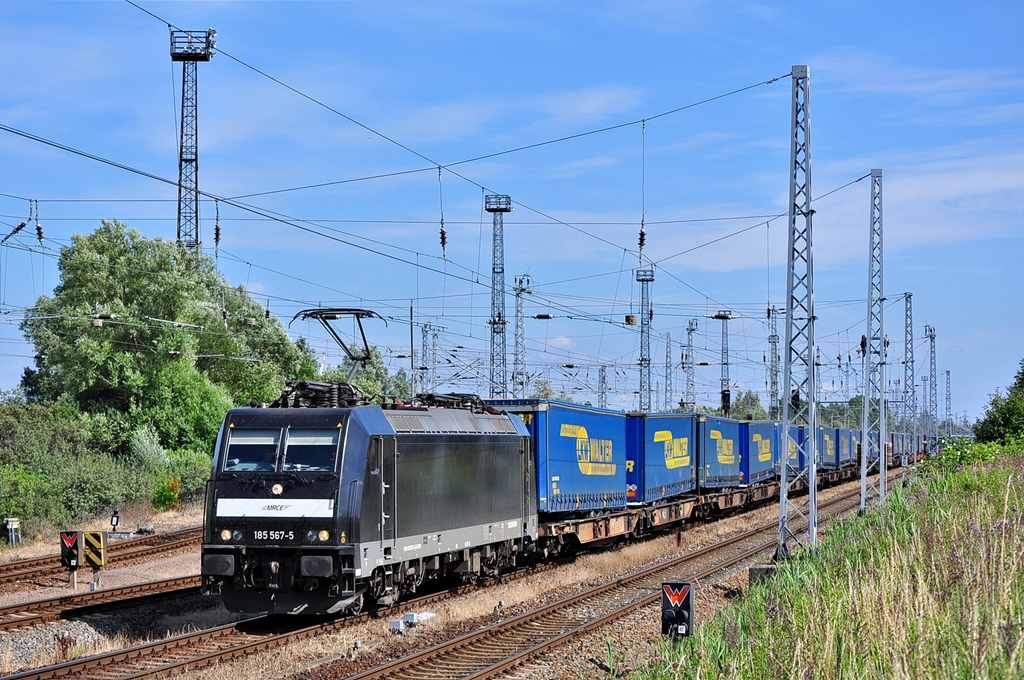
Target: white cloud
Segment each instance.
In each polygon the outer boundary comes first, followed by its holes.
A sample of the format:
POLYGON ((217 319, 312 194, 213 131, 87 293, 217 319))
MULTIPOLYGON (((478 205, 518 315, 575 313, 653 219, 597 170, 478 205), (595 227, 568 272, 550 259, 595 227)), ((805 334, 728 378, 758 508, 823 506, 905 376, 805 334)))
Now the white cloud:
POLYGON ((809 62, 812 66, 811 76, 825 87, 863 95, 912 95, 933 103, 950 105, 962 103, 982 94, 1019 91, 1024 85, 1024 79, 1007 69, 979 68, 946 69, 901 65, 891 59, 866 51, 846 48, 815 57, 809 62))
POLYGON ((571 338, 564 336, 558 336, 547 340, 547 345, 561 349, 571 349, 574 343, 571 338))

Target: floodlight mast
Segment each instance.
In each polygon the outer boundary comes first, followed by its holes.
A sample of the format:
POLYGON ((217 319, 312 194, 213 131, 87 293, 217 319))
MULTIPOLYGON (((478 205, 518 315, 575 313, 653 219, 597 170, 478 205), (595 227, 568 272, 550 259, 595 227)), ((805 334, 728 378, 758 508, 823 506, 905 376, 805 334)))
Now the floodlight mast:
POLYGON ((216 31, 211 28, 206 31, 186 31, 170 29, 170 55, 173 62, 182 62, 182 84, 179 165, 177 234, 176 241, 179 246, 197 253, 201 250, 199 222, 198 155, 197 72, 197 63, 211 60, 214 53, 216 31))
POLYGON ((811 191, 811 155, 809 70, 806 64, 792 67, 792 119, 789 206, 788 211, 788 270, 787 283, 783 413, 779 455, 781 471, 779 537, 775 560, 788 558, 790 546, 802 544, 796 520, 800 518, 807 523, 806 543, 810 548, 817 545, 817 468, 816 439, 814 300, 811 191), (807 489, 806 504, 798 505, 790 496, 802 483, 807 489), (794 436, 793 430, 802 425, 806 428, 804 437, 794 436), (806 462, 806 467, 801 471, 800 462, 806 462))
POLYGON ((486 195, 485 200, 485 211, 492 213, 493 219, 492 254, 492 288, 491 317, 487 322, 491 327, 489 393, 491 398, 503 398, 508 396, 507 369, 507 359, 506 355, 507 345, 505 327, 508 323, 505 312, 504 250, 503 245, 503 214, 513 210, 510 197, 506 195, 486 195))

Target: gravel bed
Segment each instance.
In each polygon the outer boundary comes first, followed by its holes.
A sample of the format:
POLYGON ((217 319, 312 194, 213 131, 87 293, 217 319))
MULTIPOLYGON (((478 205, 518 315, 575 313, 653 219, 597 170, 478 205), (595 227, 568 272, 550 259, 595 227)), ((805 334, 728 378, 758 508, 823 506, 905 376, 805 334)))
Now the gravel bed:
MULTIPOLYGON (((388 611, 377 619, 355 627, 203 671, 191 671, 185 676, 232 680, 242 677, 270 680, 344 677, 498 621, 494 608, 498 600, 505 600, 504 617, 515 615, 661 561, 670 556, 684 554, 746 528, 777 519, 777 505, 768 505, 750 512, 688 527, 677 535, 654 539, 658 551, 652 555, 652 541, 632 543, 595 555, 584 554, 576 562, 556 571, 574 574, 577 569, 586 575, 573 583, 561 583, 548 572, 507 584, 500 583, 436 607, 439 617, 401 636, 388 633, 388 611), (353 641, 362 641, 362 652, 352 653, 353 641)), ((12 671, 27 659, 44 659, 54 664, 69 646, 74 656, 119 648, 171 633, 217 625, 240 618, 225 611, 216 598, 197 598, 194 608, 189 602, 174 602, 174 612, 131 612, 92 616, 33 629, 0 633, 0 674, 12 671)), ((533 679, 606 677, 607 639, 614 639, 614 654, 633 663, 654 655, 660 636, 660 613, 654 605, 548 656, 519 675, 533 679)), ((198 573, 198 551, 103 571, 103 586, 108 587, 198 573)), ((726 600, 723 590, 707 583, 697 593, 697 623, 707 620, 726 600)), ((27 590, 0 596, 0 603, 24 601, 68 594, 66 586, 27 590)), ((746 565, 721 582, 726 591, 746 586, 746 565)), ((821 502, 860 483, 856 481, 818 494, 821 502)))
POLYGON ((0 632, 0 674, 56 663, 78 657, 126 647, 192 630, 219 625, 238 618, 235 614, 226 611, 219 600, 194 594, 152 600, 143 608, 120 608, 88 614, 75 619, 58 621, 43 625, 0 632))

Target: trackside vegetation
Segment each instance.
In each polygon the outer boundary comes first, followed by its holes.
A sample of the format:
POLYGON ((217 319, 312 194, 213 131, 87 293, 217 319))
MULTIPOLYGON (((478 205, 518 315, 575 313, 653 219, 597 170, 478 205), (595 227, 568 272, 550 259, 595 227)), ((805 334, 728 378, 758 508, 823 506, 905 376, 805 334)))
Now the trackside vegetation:
MULTIPOLYGON (((61 279, 51 295, 42 295, 28 312, 20 328, 36 350, 34 367, 26 369, 19 389, 0 395, 0 517, 20 517, 25 535, 72 526, 74 522, 131 503, 163 510, 200 495, 209 476, 214 439, 228 408, 272 401, 281 393, 287 379, 340 380, 348 367, 320 367, 303 337, 293 341, 265 301, 255 300, 244 286, 230 286, 211 257, 182 250, 172 242, 148 238, 119 221, 105 221, 93 233, 73 236, 70 246, 62 247, 58 264, 61 279)), ((408 398, 411 389, 403 370, 391 377, 379 352, 373 347, 371 360, 356 382, 367 397, 388 393, 408 398)))
POLYGON ((817 679, 862 678, 1024 678, 1024 541, 1024 439, 1002 445, 955 442, 924 465, 919 477, 893 492, 882 507, 830 526, 819 549, 786 561, 772 579, 749 589, 744 600, 726 606, 714 620, 700 624, 694 637, 661 644, 657 655, 624 677, 652 680, 684 678, 813 678, 817 679))

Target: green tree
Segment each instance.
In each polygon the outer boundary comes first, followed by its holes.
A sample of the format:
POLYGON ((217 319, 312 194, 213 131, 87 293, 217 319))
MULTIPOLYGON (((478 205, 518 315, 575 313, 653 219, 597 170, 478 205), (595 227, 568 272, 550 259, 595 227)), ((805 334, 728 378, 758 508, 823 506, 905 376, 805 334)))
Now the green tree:
POLYGON ((998 389, 991 396, 983 417, 977 420, 973 428, 975 436, 981 442, 992 442, 1024 437, 1024 359, 1022 359, 1013 383, 1005 395, 998 389))
POLYGON ((543 378, 538 378, 533 381, 533 391, 528 397, 532 399, 551 399, 555 398, 556 394, 549 379, 543 378))
POLYGON ((758 395, 752 389, 745 392, 740 391, 731 406, 732 417, 739 419, 743 419, 764 420, 768 418, 768 414, 762 406, 758 395))
POLYGON ((235 402, 270 401, 278 395, 286 377, 312 377, 316 365, 305 346, 290 341, 282 325, 241 287, 231 287, 219 273, 211 257, 186 251, 167 241, 147 238, 119 221, 105 221, 93 234, 72 236, 72 245, 62 248, 59 261, 60 280, 52 296, 40 296, 21 327, 38 354, 34 367, 25 371, 22 383, 29 401, 71 400, 88 413, 106 415, 125 436, 109 443, 124 450, 133 430, 147 423, 156 428, 163 447, 207 450, 225 411, 235 402))
MULTIPOLYGON (((353 378, 352 383, 363 396, 372 399, 383 396, 396 396, 406 401, 411 400, 413 396, 411 383, 404 368, 400 368, 394 375, 390 374, 380 352, 376 346, 369 345, 370 357, 363 365, 353 378)), ((341 382, 345 380, 353 362, 345 358, 341 366, 332 367, 316 376, 316 380, 341 382)))

